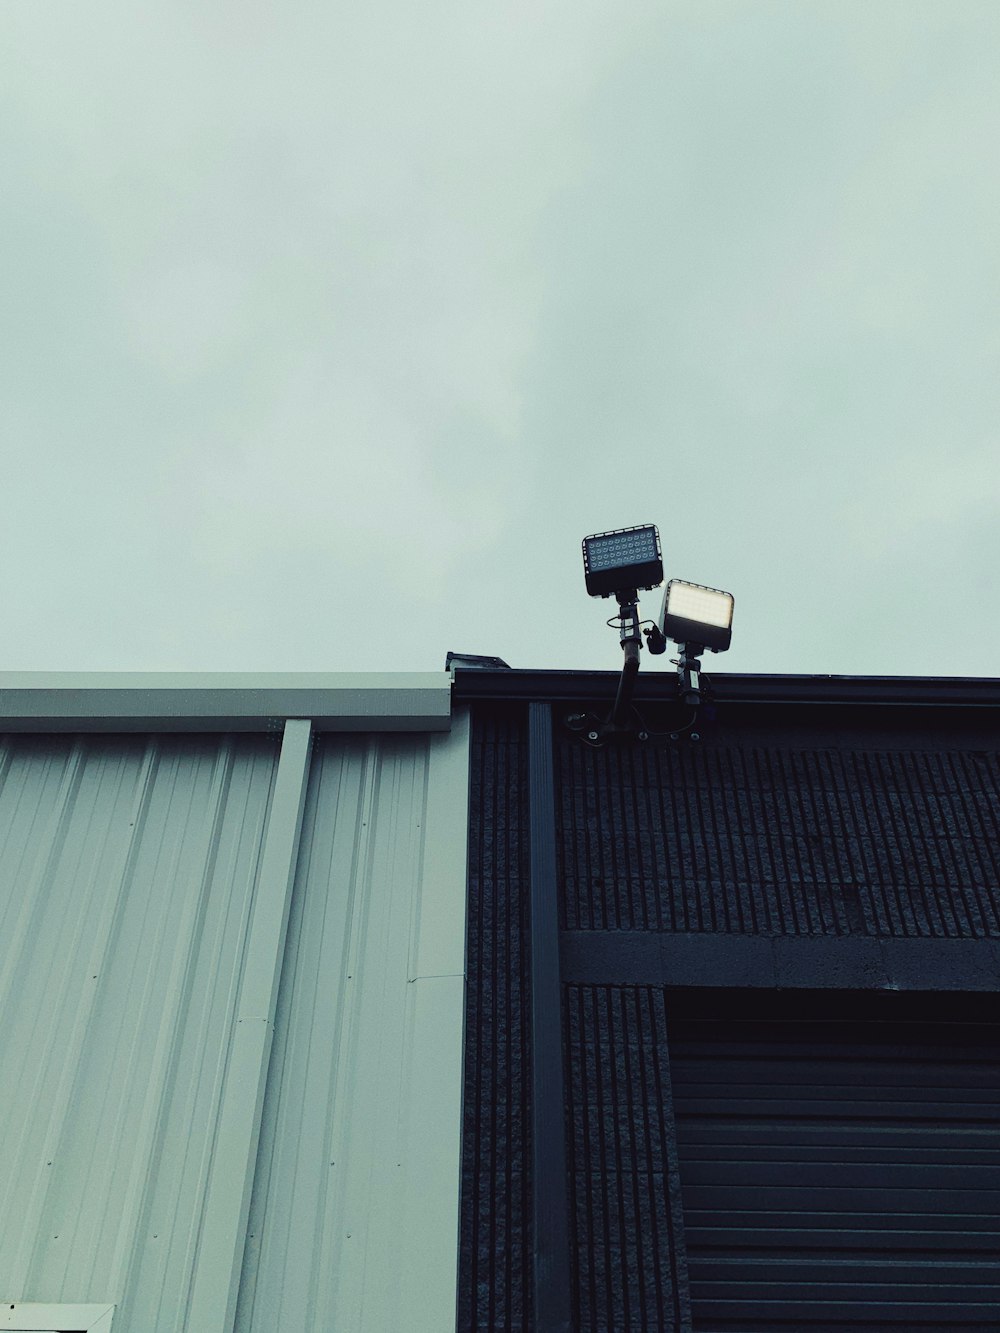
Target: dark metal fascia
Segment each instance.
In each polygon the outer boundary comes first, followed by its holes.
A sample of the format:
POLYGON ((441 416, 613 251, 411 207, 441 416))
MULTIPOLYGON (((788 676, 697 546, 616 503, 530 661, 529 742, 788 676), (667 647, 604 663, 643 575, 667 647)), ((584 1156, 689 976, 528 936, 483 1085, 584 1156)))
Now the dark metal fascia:
MULTIPOLYGON (((713 702, 743 705, 809 705, 950 708, 1000 708, 1000 678, 962 678, 739 674, 710 674, 713 702)), ((454 699, 464 701, 528 701, 573 702, 585 699, 613 699, 619 678, 615 672, 580 671, 456 669, 454 681, 454 699)), ((639 675, 634 696, 637 702, 671 702, 676 696, 676 679, 671 673, 659 672, 639 675)))

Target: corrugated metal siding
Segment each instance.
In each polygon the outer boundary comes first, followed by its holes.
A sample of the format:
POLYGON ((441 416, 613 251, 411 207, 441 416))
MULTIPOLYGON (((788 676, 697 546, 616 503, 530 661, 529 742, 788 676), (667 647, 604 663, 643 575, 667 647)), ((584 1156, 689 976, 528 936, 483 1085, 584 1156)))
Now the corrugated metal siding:
POLYGON ((244 1333, 339 1329, 438 1333, 454 1324, 458 1217, 468 764, 467 728, 459 719, 450 737, 320 738, 315 748, 289 926, 236 1325, 244 1333))
MULTIPOLYGON (((718 950, 745 968, 757 959, 773 978, 795 971, 797 986, 881 985, 897 966, 909 985, 988 989, 996 977, 975 941, 1000 938, 1000 774, 993 717, 842 712, 843 726, 809 713, 704 717, 701 737, 592 750, 559 724, 566 702, 555 711, 556 837, 565 981, 572 958, 579 965, 563 990, 576 1324, 583 1328, 662 1327, 684 1322, 684 1242, 669 1197, 672 1126, 666 1032, 673 980, 662 964, 674 940, 760 942, 758 953, 718 950), (778 935, 783 946, 824 946, 794 955, 765 947, 778 935), (891 944, 901 950, 882 966, 864 966, 891 944), (932 964, 935 982, 913 980, 921 959, 932 964), (844 949, 864 944, 850 953, 852 983, 844 981, 844 949), (580 938, 595 942, 580 965, 580 938)), ((460 1328, 530 1329, 532 1255, 526 906, 528 845, 526 717, 516 703, 493 701, 475 710, 470 828, 470 914, 460 1328)), ((903 1287, 916 1277, 924 1232, 952 1307, 928 1312, 929 1328, 962 1327, 957 1302, 975 1327, 977 1293, 987 1289, 974 1260, 963 1267, 951 1217, 933 1217, 915 1237, 899 1237, 896 1275, 903 1287)), ((968 1149, 957 1097, 947 1127, 912 1157, 881 1163, 892 1171, 930 1162, 940 1147, 946 1170, 968 1149)), ((691 957, 685 977, 695 996, 736 981, 706 950, 691 957)), ((973 1247, 993 1243, 998 1210, 990 1182, 974 1208, 973 1247)), ((738 1185, 753 1158, 751 1145, 702 1168, 716 1173, 718 1188, 738 1185)), ((785 1306, 778 1325, 767 1311, 752 1327, 827 1328, 785 1306)), ((801 1295, 824 1295, 852 1264, 851 1254, 833 1274, 813 1272, 801 1295)), ((943 1055, 939 1048, 905 1074, 914 1091, 943 1055)), ((812 1182, 792 1139, 786 1180, 812 1182)), ((729 1292, 756 1278, 751 1267, 716 1276, 729 1292)), ((860 1327, 879 1327, 857 1311, 879 1285, 871 1267, 872 1288, 845 1313, 860 1327)), ((750 1314, 734 1304, 719 1328, 743 1329, 750 1314)), ((878 1175, 874 1152, 868 1158, 875 1193, 892 1190, 878 1175)), ((874 1240, 861 1265, 882 1263, 884 1246, 874 1240)), ((990 1141, 981 1164, 995 1170, 996 1145, 990 1141)), ((920 1328, 915 1297, 902 1322, 920 1328)), ((703 1220, 695 1209, 696 1248, 706 1240, 703 1220)), ((874 1070, 882 1059, 876 1044, 865 1049, 874 1070)), ((923 1129, 906 1122, 900 1143, 923 1129)), ((916 1200, 923 1186, 915 1171, 910 1192, 916 1200)), ((722 1107, 729 1074, 717 1083, 722 1107)), ((847 1148, 848 1130, 834 1125, 847 1148)))
POLYGON ((306 772, 302 722, 279 771, 277 735, 21 736, 6 739, 0 754, 0 1081, 0 1297, 23 1302, 115 1302, 115 1333, 223 1333, 229 1276, 217 1252, 244 1257, 236 1327, 311 1333, 447 1329, 455 1318, 459 1189, 469 727, 458 717, 450 733, 320 738, 312 758, 298 859, 296 799, 306 772), (241 1033, 266 1062, 266 994, 247 994, 251 952, 266 989, 269 952, 279 965, 285 890, 294 871, 259 1149, 255 1153, 254 1094, 235 1055, 241 1033), (245 1200, 251 1207, 246 1250, 240 1223, 245 1200), (287 787, 280 819, 276 792, 287 787))
POLYGON ((0 803, 0 1002, 4 1016, 0 1079, 7 1092, 0 1105, 0 1284, 3 1296, 31 1301, 119 1302, 121 1330, 181 1330, 223 1072, 223 1061, 277 754, 277 738, 199 736, 142 737, 10 737, 4 746, 0 803))
POLYGON ((574 1328, 595 1333, 620 1333, 652 1329, 690 1330, 680 1192, 667 1045, 667 1018, 663 992, 659 989, 567 986, 564 1001, 570 1066, 567 1110, 571 1128, 569 1169, 574 1221, 574 1328))
POLYGON ((707 733, 700 742, 593 751, 567 736, 559 744, 559 850, 564 896, 564 925, 569 929, 972 938, 1000 936, 1000 758, 995 751, 921 748, 918 738, 900 738, 893 748, 874 748, 871 737, 844 738, 825 747, 721 742, 707 733))
POLYGON ((1000 1221, 1000 1024, 985 1021, 971 1004, 964 1021, 845 1019, 799 1016, 752 1018, 735 1011, 726 1019, 688 1018, 671 1024, 671 1055, 695 1326, 704 1333, 788 1330, 922 1330, 945 1333, 958 1329, 995 1330, 1000 1322, 1000 1221))
POLYGON ((475 716, 473 728, 469 828, 469 913, 461 1239, 458 1325, 461 1330, 529 1330, 531 1326, 531 1206, 528 1141, 530 1118, 529 1018, 527 964, 527 759, 524 711, 516 709, 475 716))

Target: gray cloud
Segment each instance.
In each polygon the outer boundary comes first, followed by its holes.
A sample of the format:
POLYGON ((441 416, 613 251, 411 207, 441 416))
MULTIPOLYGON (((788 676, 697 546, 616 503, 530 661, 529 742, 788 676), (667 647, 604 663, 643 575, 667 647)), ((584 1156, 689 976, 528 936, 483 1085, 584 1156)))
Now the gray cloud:
POLYGON ((448 647, 499 653, 524 666, 615 666, 617 647, 583 592, 577 547, 585 531, 658 520, 672 572, 735 590, 738 628, 728 669, 995 673, 1000 635, 979 613, 997 556, 997 176, 993 162, 1000 122, 995 73, 1000 17, 992 3, 811 7, 769 3, 404 6, 105 5, 98 11, 11 0, 1 18, 12 72, 0 105, 6 305, 2 378, 8 518, 3 539, 10 667, 438 668, 448 647), (355 623, 365 588, 380 629, 376 662, 365 654, 355 623), (961 661, 942 662, 935 638, 962 640, 961 661))

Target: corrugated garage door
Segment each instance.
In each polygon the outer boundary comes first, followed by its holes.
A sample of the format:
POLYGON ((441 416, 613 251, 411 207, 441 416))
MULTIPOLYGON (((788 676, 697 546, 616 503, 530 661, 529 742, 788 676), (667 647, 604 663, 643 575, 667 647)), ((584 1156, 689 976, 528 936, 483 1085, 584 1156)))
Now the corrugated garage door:
POLYGON ((701 1001, 689 997, 674 1002, 670 1049, 695 1329, 700 1333, 794 1330, 939 1331, 1000 1329, 1000 1029, 995 1013, 979 1020, 969 1000, 923 1001, 907 1014, 905 1000, 871 1018, 856 1000, 853 1014, 837 1016, 834 1004, 786 992, 775 1000, 701 1001))

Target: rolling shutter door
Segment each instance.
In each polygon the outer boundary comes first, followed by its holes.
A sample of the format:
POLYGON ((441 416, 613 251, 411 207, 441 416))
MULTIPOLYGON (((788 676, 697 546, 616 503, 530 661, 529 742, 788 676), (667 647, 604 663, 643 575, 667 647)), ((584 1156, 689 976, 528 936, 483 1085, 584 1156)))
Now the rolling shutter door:
MULTIPOLYGON (((1000 1323, 1000 1027, 993 1021, 867 1020, 807 1015, 800 1017, 682 1017, 671 1026, 670 1049, 694 1323, 697 1333, 803 1330, 915 1331, 997 1330, 1000 1323)), ((780 1001, 789 1014, 803 1010, 788 991, 780 1001)))

